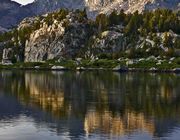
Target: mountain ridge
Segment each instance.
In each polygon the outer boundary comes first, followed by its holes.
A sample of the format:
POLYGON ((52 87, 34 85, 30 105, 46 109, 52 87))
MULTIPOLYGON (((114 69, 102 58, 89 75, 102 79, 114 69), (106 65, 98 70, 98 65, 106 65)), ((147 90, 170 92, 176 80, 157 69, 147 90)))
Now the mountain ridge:
POLYGON ((179 10, 180 8, 180 0, 36 0, 33 2, 24 6, 13 1, 9 0, 3 0, 1 1, 0 10, 0 25, 4 28, 11 28, 17 25, 20 21, 26 17, 30 17, 34 16, 48 13, 57 10, 61 8, 66 8, 71 10, 74 9, 82 9, 86 8, 89 17, 91 17, 91 18, 100 13, 110 14, 113 10, 119 11, 122 9, 127 13, 132 13, 136 11, 142 12, 145 10, 153 10, 159 8, 165 8, 175 10, 179 10))

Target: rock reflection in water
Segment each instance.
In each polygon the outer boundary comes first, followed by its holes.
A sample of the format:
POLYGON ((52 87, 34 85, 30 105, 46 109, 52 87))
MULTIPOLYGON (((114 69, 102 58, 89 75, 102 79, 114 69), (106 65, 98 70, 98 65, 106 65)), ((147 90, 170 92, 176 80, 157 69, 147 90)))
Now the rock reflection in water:
MULTIPOLYGON (((7 93, 11 96, 15 97, 23 106, 30 107, 35 110, 38 109, 50 115, 52 119, 57 120, 56 122, 63 119, 72 122, 70 119, 81 120, 77 122, 83 129, 82 133, 86 135, 97 133, 101 133, 112 136, 122 136, 131 134, 132 132, 139 131, 146 132, 152 136, 157 136, 161 137, 167 133, 174 127, 179 124, 180 110, 180 87, 179 83, 180 79, 179 75, 167 74, 145 74, 133 73, 123 74, 107 72, 83 72, 79 73, 71 72, 26 72, 20 71, 18 72, 2 71, 0 77, 1 83, 0 88, 0 92, 7 93), (163 130, 159 129, 163 125, 163 130)), ((65 126, 66 127, 74 127, 70 125, 65 126)))

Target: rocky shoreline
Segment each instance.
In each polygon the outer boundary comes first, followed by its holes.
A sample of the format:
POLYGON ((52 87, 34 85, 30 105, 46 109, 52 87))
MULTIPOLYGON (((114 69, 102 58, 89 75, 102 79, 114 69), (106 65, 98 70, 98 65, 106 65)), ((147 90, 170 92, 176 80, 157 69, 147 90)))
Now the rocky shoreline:
POLYGON ((90 68, 78 67, 74 69, 68 68, 61 66, 52 66, 55 68, 45 67, 41 68, 43 67, 6 67, 0 68, 0 70, 26 70, 43 71, 76 71, 80 72, 87 71, 105 71, 118 72, 122 73, 123 72, 141 72, 158 73, 180 73, 180 68, 170 69, 165 69, 149 68, 151 69, 143 68, 118 68, 120 69, 115 68, 111 69, 113 68, 90 68))
POLYGON ((130 59, 126 58, 112 59, 98 59, 98 58, 93 60, 89 59, 78 58, 74 59, 69 59, 53 60, 37 62, 32 62, 12 63, 8 62, 0 64, 0 69, 17 70, 38 70, 59 71, 64 71, 68 70, 77 71, 104 71, 125 72, 143 72, 164 73, 180 73, 180 59, 175 57, 171 58, 157 58, 153 56, 146 58, 130 59))

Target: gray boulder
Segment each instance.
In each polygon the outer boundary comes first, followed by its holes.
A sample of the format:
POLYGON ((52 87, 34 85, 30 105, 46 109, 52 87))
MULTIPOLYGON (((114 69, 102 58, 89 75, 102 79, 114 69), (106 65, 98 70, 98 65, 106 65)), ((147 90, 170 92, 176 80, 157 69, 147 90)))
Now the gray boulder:
POLYGON ((8 65, 12 64, 13 52, 12 48, 7 48, 3 49, 2 63, 3 64, 8 65))

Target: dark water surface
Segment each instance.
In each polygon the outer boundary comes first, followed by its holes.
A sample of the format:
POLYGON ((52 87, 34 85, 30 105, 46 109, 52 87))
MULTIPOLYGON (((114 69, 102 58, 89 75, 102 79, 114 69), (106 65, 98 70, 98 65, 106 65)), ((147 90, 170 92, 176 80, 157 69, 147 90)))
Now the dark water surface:
POLYGON ((180 75, 170 74, 127 73, 95 72, 83 72, 79 73, 75 72, 51 72, 16 71, 0 71, 0 140, 42 140, 85 139, 102 139, 139 140, 149 140, 153 139, 174 140, 180 140, 180 75))

